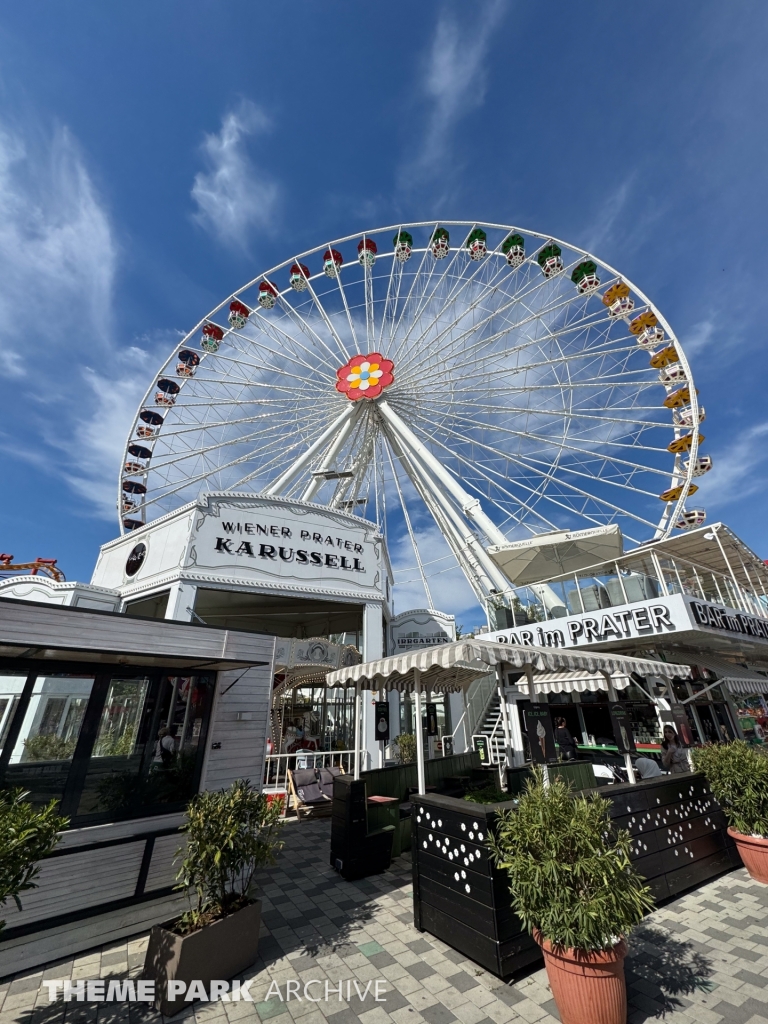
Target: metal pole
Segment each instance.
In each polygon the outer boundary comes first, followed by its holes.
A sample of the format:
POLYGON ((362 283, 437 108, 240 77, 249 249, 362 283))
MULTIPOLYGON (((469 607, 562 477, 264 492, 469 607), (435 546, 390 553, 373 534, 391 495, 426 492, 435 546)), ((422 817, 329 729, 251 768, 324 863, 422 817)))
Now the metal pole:
POLYGON ((414 667, 414 687, 415 721, 414 725, 416 737, 417 761, 417 775, 418 791, 420 795, 425 795, 424 744, 423 740, 422 719, 422 695, 420 670, 414 667))
MULTIPOLYGON (((631 754, 627 752, 624 755, 626 770, 630 784, 636 784, 637 780, 631 758, 631 754)), ((612 678, 609 672, 605 670, 601 670, 607 683, 609 695, 609 699, 613 702, 617 702, 617 697, 612 678)))
MULTIPOLYGON (((525 664, 524 669, 527 681, 529 700, 533 703, 540 703, 540 695, 536 690, 533 670, 531 664, 525 664)), ((550 780, 547 765, 543 765, 543 777, 544 787, 548 788, 550 784, 550 780)))
POLYGON ((358 780, 360 776, 360 747, 361 717, 362 707, 360 683, 358 680, 355 685, 355 751, 354 774, 354 779, 358 780))

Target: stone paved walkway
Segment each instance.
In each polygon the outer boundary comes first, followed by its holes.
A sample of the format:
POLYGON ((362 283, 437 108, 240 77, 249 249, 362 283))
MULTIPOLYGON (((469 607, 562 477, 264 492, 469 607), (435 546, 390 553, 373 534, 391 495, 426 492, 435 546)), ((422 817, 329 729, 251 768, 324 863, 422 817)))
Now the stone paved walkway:
MULTIPOLYGON (((264 906, 260 959, 246 975, 255 1002, 196 1003, 171 1020, 222 1024, 241 1019, 257 1024, 274 1018, 274 1024, 504 1024, 511 1021, 552 1024, 559 1019, 543 969, 531 969, 507 985, 428 934, 413 929, 410 859, 401 856, 387 873, 354 883, 343 882, 328 866, 330 823, 326 820, 285 826, 286 844, 277 867, 262 875, 264 906), (287 982, 321 981, 308 991, 317 998, 328 981, 331 999, 317 1003, 285 999, 287 982), (363 1001, 354 992, 379 979, 384 1002, 374 1002, 372 989, 363 1001), (283 999, 267 996, 271 983, 278 982, 283 999), (338 982, 345 998, 349 981, 350 999, 338 1000, 338 982)), ((656 911, 633 934, 626 966, 630 997, 630 1024, 662 1018, 676 1024, 768 1024, 768 890, 739 869, 656 911)), ((143 1004, 49 1002, 42 980, 135 977, 141 972, 147 935, 58 962, 0 983, 0 1024, 161 1024, 162 1018, 143 1004)))

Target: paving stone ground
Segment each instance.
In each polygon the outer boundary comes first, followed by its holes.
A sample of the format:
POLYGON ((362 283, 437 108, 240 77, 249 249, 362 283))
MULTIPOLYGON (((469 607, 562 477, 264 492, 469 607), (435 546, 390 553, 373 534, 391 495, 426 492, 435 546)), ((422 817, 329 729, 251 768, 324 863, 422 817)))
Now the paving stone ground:
MULTIPOLYGON (((401 856, 386 873, 357 882, 345 882, 329 868, 329 821, 289 822, 284 833, 286 844, 276 867, 262 874, 263 916, 259 961, 244 975, 255 1001, 196 1003, 169 1019, 190 1024, 228 1024, 239 1020, 251 1024, 274 1019, 274 1024, 530 1024, 554 1024, 559 1020, 544 970, 533 967, 505 984, 440 941, 413 928, 411 875, 409 855, 401 856), (308 992, 321 997, 328 981, 329 1001, 285 1000, 287 982, 320 981, 308 992), (364 999, 367 984, 379 979, 384 1002, 373 1001, 373 985, 364 999), (272 982, 278 982, 283 999, 267 995, 272 982)), ((768 887, 752 881, 744 870, 736 870, 652 913, 632 935, 626 968, 629 996, 629 1024, 661 1019, 679 1024, 768 1024, 768 887)), ((124 979, 140 975, 147 943, 146 934, 0 981, 0 1024, 163 1024, 163 1018, 146 1004, 49 1002, 43 979, 124 979)))

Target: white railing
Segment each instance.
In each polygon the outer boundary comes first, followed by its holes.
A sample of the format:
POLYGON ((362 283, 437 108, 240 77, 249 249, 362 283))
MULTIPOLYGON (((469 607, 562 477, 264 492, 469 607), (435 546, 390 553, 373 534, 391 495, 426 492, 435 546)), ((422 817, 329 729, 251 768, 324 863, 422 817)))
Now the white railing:
MULTIPOLYGON (((264 792, 287 792, 287 770, 341 766, 345 772, 354 772, 355 750, 333 751, 311 751, 307 750, 289 754, 272 754, 266 756, 263 783, 264 792)), ((361 756, 365 756, 366 752, 361 750, 361 756)))
POLYGON ((466 750, 471 750, 471 739, 484 719, 488 706, 497 688, 496 676, 492 673, 476 680, 469 688, 467 693, 465 710, 452 733, 455 746, 457 734, 462 731, 466 750))

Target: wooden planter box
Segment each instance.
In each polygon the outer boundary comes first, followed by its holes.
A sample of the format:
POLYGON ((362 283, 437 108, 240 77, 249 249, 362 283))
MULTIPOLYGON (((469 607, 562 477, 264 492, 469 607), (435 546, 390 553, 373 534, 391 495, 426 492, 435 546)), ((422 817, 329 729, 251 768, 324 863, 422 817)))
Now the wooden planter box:
MULTIPOLYGON (((498 870, 490 859, 486 845, 488 833, 493 830, 498 810, 513 804, 479 805, 446 796, 413 796, 412 849, 415 927, 435 936, 502 978, 510 975, 541 957, 540 951, 512 911, 506 873, 498 870)), ((732 839, 728 836, 726 820, 701 774, 687 774, 654 779, 634 785, 615 785, 594 791, 611 802, 610 816, 617 826, 628 830, 632 838, 631 860, 647 881, 656 900, 662 901, 701 884, 741 864, 732 839)))
POLYGON ((191 1005, 183 996, 171 1000, 167 999, 167 982, 171 980, 185 981, 187 988, 194 979, 203 982, 207 990, 211 980, 227 980, 239 974, 256 961, 257 956, 261 915, 261 901, 257 900, 241 910, 188 935, 180 936, 161 925, 152 927, 142 977, 155 981, 155 1008, 168 1017, 191 1005))

